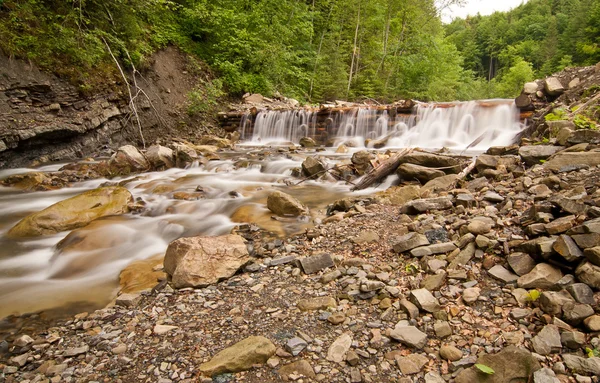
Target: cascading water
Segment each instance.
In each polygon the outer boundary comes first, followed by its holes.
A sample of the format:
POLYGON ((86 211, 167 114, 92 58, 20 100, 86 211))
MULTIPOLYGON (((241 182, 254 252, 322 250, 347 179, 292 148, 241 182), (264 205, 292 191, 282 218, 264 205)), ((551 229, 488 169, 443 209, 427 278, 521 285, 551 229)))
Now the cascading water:
POLYGON ((492 146, 510 145, 523 127, 519 120, 519 111, 511 100, 490 100, 488 101, 473 101, 448 104, 439 103, 419 104, 412 115, 400 114, 391 117, 386 109, 379 107, 360 107, 329 112, 323 123, 318 117, 322 114, 306 109, 291 111, 262 111, 256 116, 252 136, 248 133, 249 120, 247 116, 242 119, 241 130, 243 139, 255 144, 285 141, 297 143, 303 136, 314 136, 320 123, 325 136, 331 144, 352 140, 361 147, 366 140, 382 142, 386 148, 415 147, 438 149, 444 147, 456 150, 462 150, 469 148, 476 150, 484 150, 492 146))

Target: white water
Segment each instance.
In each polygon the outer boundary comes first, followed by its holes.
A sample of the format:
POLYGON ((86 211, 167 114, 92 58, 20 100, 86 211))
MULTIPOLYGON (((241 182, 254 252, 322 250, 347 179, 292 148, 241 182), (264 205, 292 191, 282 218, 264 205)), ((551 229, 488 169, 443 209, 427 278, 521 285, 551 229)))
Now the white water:
MULTIPOLYGON (((346 141, 351 140, 361 147, 367 139, 373 140, 387 139, 386 148, 419 147, 429 149, 438 149, 444 147, 456 150, 472 149, 477 150, 484 150, 492 146, 504 146, 512 144, 523 127, 519 120, 519 111, 511 100, 491 100, 489 101, 474 101, 452 104, 419 104, 414 115, 409 116, 401 115, 391 118, 386 111, 367 107, 355 108, 341 112, 332 113, 328 121, 327 131, 329 139, 337 144, 346 141)), ((249 122, 247 117, 242 120, 242 137, 254 144, 288 141, 298 143, 300 138, 313 134, 316 120, 316 113, 308 110, 258 112, 252 137, 248 134, 249 122)))

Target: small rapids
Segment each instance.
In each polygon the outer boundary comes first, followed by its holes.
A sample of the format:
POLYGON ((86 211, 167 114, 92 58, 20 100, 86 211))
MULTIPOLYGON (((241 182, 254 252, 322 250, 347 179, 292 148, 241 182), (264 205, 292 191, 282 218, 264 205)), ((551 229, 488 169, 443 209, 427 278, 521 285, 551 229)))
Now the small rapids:
MULTIPOLYGON (((37 192, 24 192, 9 188, 0 188, 0 286, 0 318, 13 314, 20 314, 87 302, 91 302, 98 307, 108 303, 118 288, 119 272, 134 261, 147 260, 163 254, 171 241, 184 236, 227 234, 239 223, 253 223, 279 236, 300 232, 311 224, 310 220, 294 219, 289 218, 274 220, 266 207, 266 197, 272 190, 284 190, 304 203, 316 214, 332 202, 349 194, 350 186, 343 183, 326 183, 307 181, 297 186, 286 186, 283 181, 289 179, 293 168, 299 168, 304 159, 303 155, 284 155, 246 156, 253 150, 247 148, 236 152, 220 153, 224 160, 212 161, 203 166, 140 174, 121 179, 85 181, 60 190, 37 192), (65 232, 54 235, 28 239, 14 240, 6 237, 6 232, 26 215, 39 211, 57 202, 98 187, 107 182, 125 185, 135 198, 145 202, 146 208, 142 214, 131 214, 100 219, 77 231, 76 240, 57 246, 69 233, 65 232), (254 157, 247 160, 247 167, 239 167, 239 160, 254 157), (174 199, 176 192, 182 192, 184 199, 174 199)), ((56 171, 60 166, 0 171, 0 180, 8 175, 34 171, 56 171)), ((330 158, 331 165, 345 157, 337 155, 330 158)))

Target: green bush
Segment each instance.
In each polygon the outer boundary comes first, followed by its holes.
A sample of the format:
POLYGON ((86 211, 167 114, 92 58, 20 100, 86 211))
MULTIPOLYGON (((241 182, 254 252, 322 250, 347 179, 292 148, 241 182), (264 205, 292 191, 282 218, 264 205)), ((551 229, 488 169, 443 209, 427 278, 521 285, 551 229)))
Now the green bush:
POLYGON ((211 81, 206 81, 202 80, 188 95, 189 104, 188 107, 188 113, 191 117, 201 113, 206 113, 215 108, 218 104, 219 99, 225 95, 223 88, 223 82, 219 79, 215 79, 211 81))

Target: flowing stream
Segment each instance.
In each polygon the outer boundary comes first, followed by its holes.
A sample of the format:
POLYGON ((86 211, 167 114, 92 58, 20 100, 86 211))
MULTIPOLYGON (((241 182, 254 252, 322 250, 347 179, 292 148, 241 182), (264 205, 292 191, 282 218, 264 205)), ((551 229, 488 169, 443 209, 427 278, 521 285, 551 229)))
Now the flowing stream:
MULTIPOLYGON (((219 153, 222 159, 200 166, 141 174, 121 179, 101 179, 78 183, 69 188, 42 192, 27 192, 5 187, 0 187, 0 317, 73 305, 86 302, 98 308, 110 301, 118 289, 119 272, 133 261, 146 260, 163 255, 170 241, 184 236, 225 234, 241 222, 252 222, 280 236, 300 232, 324 215, 326 204, 352 194, 346 183, 308 181, 292 186, 300 180, 291 177, 292 169, 299 168, 305 157, 316 153, 292 153, 264 146, 256 147, 257 142, 284 141, 298 142, 300 138, 310 133, 313 112, 305 111, 266 112, 258 116, 253 135, 231 152, 219 153), (78 231, 78 240, 56 247, 69 232, 29 239, 15 240, 6 237, 6 232, 22 218, 67 198, 98 187, 106 182, 121 183, 139 200, 147 203, 143 214, 129 214, 101 219, 78 231), (284 190, 306 204, 311 210, 312 218, 272 220, 272 215, 266 208, 266 196, 272 190, 284 190), (186 199, 175 198, 178 191, 186 199)), ((334 120, 336 141, 352 140, 358 144, 346 154, 335 154, 335 147, 319 153, 331 166, 342 161, 348 162, 353 152, 363 147, 364 138, 388 138, 387 147, 419 146, 426 148, 450 147, 455 150, 463 150, 470 146, 480 151, 490 146, 511 144, 514 136, 522 129, 515 106, 506 103, 484 108, 473 102, 453 107, 419 107, 416 116, 397 116, 391 123, 386 112, 367 109, 349 110, 334 120)), ((0 180, 10 175, 34 171, 57 171, 62 165, 51 165, 36 169, 13 169, 0 171, 0 180)), ((373 193, 372 188, 361 193, 373 193)), ((395 180, 391 176, 387 184, 395 180)))

